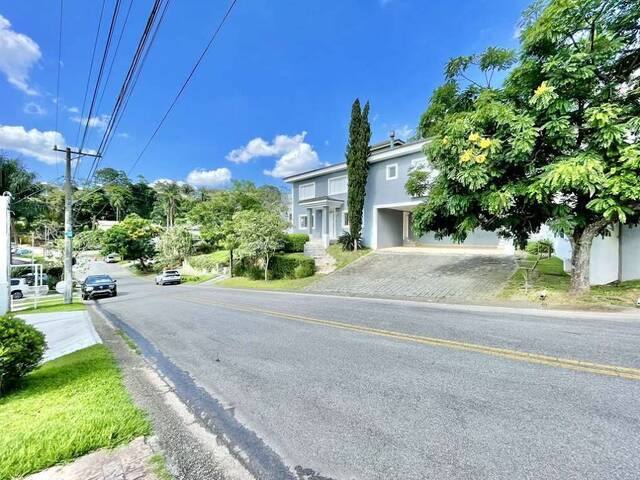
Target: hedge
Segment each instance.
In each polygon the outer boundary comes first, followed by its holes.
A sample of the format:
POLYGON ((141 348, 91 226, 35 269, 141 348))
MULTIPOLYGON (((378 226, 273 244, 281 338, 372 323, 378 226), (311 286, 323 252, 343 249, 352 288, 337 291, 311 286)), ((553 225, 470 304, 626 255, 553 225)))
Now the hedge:
POLYGON ((277 279, 286 278, 290 279, 295 278, 302 278, 302 276, 310 276, 315 272, 315 260, 300 253, 290 253, 273 256, 270 261, 269 270, 273 279, 277 279), (296 276, 297 272, 301 276, 296 276))
POLYGON ((219 250, 212 253, 193 256, 188 258, 188 262, 190 266, 197 270, 214 271, 220 267, 229 265, 229 252, 226 250, 219 250))
POLYGON ((297 233, 287 234, 285 238, 285 243, 283 251, 287 253, 298 253, 304 251, 304 244, 309 241, 309 237, 307 234, 297 233))
POLYGON ((34 327, 17 318, 4 314, 0 319, 0 394, 16 386, 25 375, 36 368, 42 359, 47 346, 44 335, 34 327))

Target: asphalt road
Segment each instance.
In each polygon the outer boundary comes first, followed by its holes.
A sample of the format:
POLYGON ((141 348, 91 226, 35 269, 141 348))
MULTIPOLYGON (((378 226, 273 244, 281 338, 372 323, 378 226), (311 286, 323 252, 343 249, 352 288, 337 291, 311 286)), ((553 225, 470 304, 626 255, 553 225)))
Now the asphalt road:
POLYGON ((631 317, 566 315, 542 316, 497 309, 477 310, 403 302, 233 290, 211 287, 155 286, 152 281, 126 275, 120 267, 97 263, 93 270, 110 270, 119 282, 119 297, 99 301, 99 308, 143 346, 144 353, 176 384, 177 391, 212 428, 225 434, 233 448, 244 451, 247 466, 260 478, 413 479, 638 479, 640 468, 640 319, 631 317), (298 466, 307 476, 288 475, 298 466))

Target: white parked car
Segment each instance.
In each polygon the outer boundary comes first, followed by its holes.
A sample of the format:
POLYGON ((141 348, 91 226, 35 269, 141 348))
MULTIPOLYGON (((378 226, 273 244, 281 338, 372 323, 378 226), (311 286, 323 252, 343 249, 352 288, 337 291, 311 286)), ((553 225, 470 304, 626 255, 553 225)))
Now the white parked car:
POLYGON ((163 272, 155 277, 155 281, 156 285, 179 284, 181 283, 181 277, 180 273, 176 270, 164 270, 163 272))
POLYGON ((10 284, 11 282, 11 297, 16 300, 24 297, 28 292, 29 294, 30 289, 25 278, 12 278, 10 284))

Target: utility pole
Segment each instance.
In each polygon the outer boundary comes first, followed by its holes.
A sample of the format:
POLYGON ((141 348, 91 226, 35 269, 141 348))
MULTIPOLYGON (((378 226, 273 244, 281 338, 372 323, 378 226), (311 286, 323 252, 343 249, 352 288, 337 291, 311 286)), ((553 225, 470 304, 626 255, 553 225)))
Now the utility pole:
POLYGON ((73 248, 72 244, 73 234, 73 218, 72 214, 73 198, 71 170, 72 154, 77 155, 76 160, 83 156, 90 156, 98 159, 102 155, 85 153, 81 151, 73 152, 69 146, 64 149, 59 149, 55 145, 53 151, 66 152, 64 189, 65 197, 65 214, 64 251, 64 281, 65 285, 64 292, 64 304, 71 304, 73 300, 73 248))

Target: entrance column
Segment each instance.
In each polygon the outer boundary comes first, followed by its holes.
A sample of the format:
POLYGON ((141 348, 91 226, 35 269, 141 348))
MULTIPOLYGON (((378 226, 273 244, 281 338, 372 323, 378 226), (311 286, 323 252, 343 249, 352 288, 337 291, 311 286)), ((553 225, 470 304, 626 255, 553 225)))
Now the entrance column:
POLYGON ((313 232, 312 226, 313 222, 313 209, 309 208, 307 208, 307 222, 308 234, 310 238, 312 240, 313 232))
POLYGON ((326 249, 328 247, 330 242, 329 233, 329 207, 324 205, 322 212, 322 239, 323 245, 326 249))

